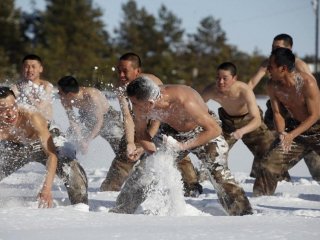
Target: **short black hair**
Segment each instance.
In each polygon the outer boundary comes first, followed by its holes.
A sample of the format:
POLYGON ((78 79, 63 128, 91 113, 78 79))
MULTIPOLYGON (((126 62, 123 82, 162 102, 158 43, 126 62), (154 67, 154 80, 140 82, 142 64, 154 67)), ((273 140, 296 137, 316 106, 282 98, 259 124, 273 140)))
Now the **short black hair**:
POLYGON ((292 47, 293 45, 293 40, 291 36, 285 33, 281 33, 283 34, 277 34, 279 35, 275 36, 273 41, 282 41, 280 40, 284 41, 286 47, 292 47))
POLYGON ((79 85, 78 81, 72 76, 64 76, 58 81, 58 85, 64 93, 68 93, 70 92, 74 93, 78 93, 80 88, 79 85))
POLYGON ((220 64, 217 69, 218 70, 225 70, 230 71, 231 75, 233 76, 237 75, 237 69, 235 65, 236 64, 234 64, 230 62, 225 62, 221 64, 220 64))
POLYGON ((141 68, 142 64, 140 57, 136 54, 132 52, 130 52, 123 54, 119 59, 119 61, 131 61, 133 65, 134 68, 141 68))
POLYGON ((29 54, 27 55, 23 58, 22 63, 23 63, 27 60, 34 60, 38 61, 42 66, 43 64, 42 60, 38 55, 34 54, 29 54))
POLYGON ((4 86, 0 86, 0 98, 3 99, 11 95, 15 98, 15 95, 13 91, 8 87, 4 86))
POLYGON ((294 70, 295 66, 295 56, 290 49, 286 48, 277 48, 271 51, 270 59, 273 55, 274 59, 274 61, 277 66, 287 66, 287 67, 290 73, 291 72, 294 70))

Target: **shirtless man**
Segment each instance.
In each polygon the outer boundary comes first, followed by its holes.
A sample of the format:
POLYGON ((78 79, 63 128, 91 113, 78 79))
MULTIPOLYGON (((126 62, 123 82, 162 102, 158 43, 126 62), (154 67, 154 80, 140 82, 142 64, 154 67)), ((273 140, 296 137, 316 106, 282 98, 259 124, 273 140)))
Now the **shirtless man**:
MULTIPOLYGON (((63 137, 63 135, 58 126, 55 125, 53 119, 53 112, 54 90, 53 85, 49 82, 41 78, 41 73, 42 75, 44 69, 42 59, 38 56, 33 54, 29 54, 24 57, 22 61, 22 79, 14 85, 11 88, 15 94, 17 99, 17 103, 33 111, 37 111, 41 113, 47 120, 50 133, 54 136, 59 137, 59 142, 54 144, 67 145, 71 149, 72 145, 68 143, 66 138, 63 137)), ((58 139, 58 138, 54 138, 54 141, 58 139)))
POLYGON ((71 76, 65 76, 58 81, 58 88, 61 102, 66 111, 70 124, 70 133, 82 152, 82 154, 86 154, 90 142, 99 135, 106 139, 111 146, 114 152, 117 154, 120 140, 123 135, 123 129, 121 113, 113 109, 110 105, 106 97, 102 92, 95 88, 89 87, 80 87, 77 80, 71 76), (78 109, 78 117, 73 109, 78 109))
POLYGON ((72 204, 81 203, 88 204, 87 187, 87 179, 83 170, 76 160, 68 157, 68 153, 55 146, 52 137, 47 128, 47 121, 40 113, 28 110, 22 107, 18 107, 13 91, 6 87, 0 87, 0 157, 1 161, 0 168, 0 181, 28 163, 32 161, 38 162, 46 166, 47 170, 43 185, 39 195, 39 207, 52 207, 52 187, 55 174, 57 174, 63 181, 68 192, 69 198, 72 204))
MULTIPOLYGON (((215 119, 209 112, 208 107, 197 92, 191 88, 183 85, 164 85, 158 86, 152 81, 145 77, 139 77, 127 86, 127 94, 135 109, 135 116, 134 120, 136 133, 136 140, 144 149, 147 153, 151 154, 157 151, 157 147, 153 140, 166 135, 167 143, 171 142, 170 147, 174 149, 178 154, 177 161, 181 160, 190 152, 194 153, 204 163, 211 175, 212 182, 216 188, 217 194, 221 203, 228 214, 233 215, 243 215, 252 213, 251 206, 243 190, 236 182, 232 176, 227 166, 227 158, 228 146, 222 135, 222 131, 215 119), (149 120, 157 120, 167 124, 172 128, 160 127, 156 137, 152 138, 148 130, 148 124, 149 120), (168 141, 169 137, 174 139, 168 141)), ((140 164, 129 177, 117 198, 115 208, 111 209, 110 212, 127 213, 134 213, 137 208, 145 199, 145 194, 151 183, 139 180, 145 174, 153 174, 144 170, 146 159, 142 158, 140 164)))
MULTIPOLYGON (((124 130, 125 134, 120 144, 120 152, 123 153, 116 157, 112 163, 107 176, 100 188, 102 191, 113 190, 119 191, 122 185, 127 178, 129 173, 138 159, 144 151, 140 146, 136 144, 135 137, 134 124, 132 115, 135 110, 130 107, 130 103, 128 99, 125 95, 126 86, 136 78, 139 76, 147 77, 153 81, 158 85, 162 85, 163 84, 161 80, 152 74, 142 73, 140 57, 134 53, 126 53, 120 57, 117 68, 119 77, 118 96, 124 120, 124 130)), ((202 187, 198 182, 198 178, 190 158, 186 156, 183 160, 179 162, 178 167, 181 172, 184 183, 186 196, 193 196, 195 197, 202 193, 202 187)), ((158 130, 160 123, 159 121, 150 121, 148 125, 149 132, 151 136, 154 136, 158 130)))
MULTIPOLYGON (((280 47, 285 48, 292 50, 293 44, 293 40, 291 36, 283 33, 278 35, 274 37, 272 45, 272 50, 273 50, 280 47)), ((248 84, 253 90, 261 80, 267 73, 268 59, 266 59, 261 65, 256 74, 249 80, 248 84)), ((297 57, 296 58, 295 63, 295 67, 297 72, 303 72, 311 75, 312 77, 312 71, 311 73, 310 69, 306 63, 301 59, 297 57)))
POLYGON ((277 48, 272 51, 269 61, 268 70, 272 79, 268 81, 267 90, 272 107, 276 132, 278 133, 278 137, 273 144, 272 147, 263 160, 263 168, 261 173, 257 177, 254 184, 253 196, 267 195, 271 195, 275 192, 278 181, 282 180, 282 174, 291 168, 307 153, 313 150, 320 155, 320 124, 319 120, 320 114, 320 108, 319 103, 320 99, 320 95, 316 80, 311 75, 301 72, 299 73, 294 70, 295 62, 295 57, 291 50, 286 48, 277 48), (283 116, 280 109, 281 105, 285 107, 289 114, 283 116))
MULTIPOLYGON (((318 170, 320 167, 320 156, 313 151, 305 155, 304 158, 306 164, 313 179, 319 181, 320 181, 320 173, 318 170)), ((292 50, 293 44, 293 40, 291 36, 283 33, 278 35, 274 37, 272 45, 272 50, 280 47, 287 48, 292 50)), ((268 59, 262 63, 262 64, 255 75, 249 80, 248 84, 253 90, 256 86, 267 73, 268 59)), ((274 126, 273 115, 271 107, 270 100, 268 100, 266 104, 267 105, 267 109, 264 116, 264 121, 270 130, 274 131, 274 126)), ((302 60, 296 56, 295 61, 295 68, 297 72, 302 73, 300 72, 306 73, 313 77, 313 75, 310 69, 306 63, 302 60)), ((284 108, 281 105, 280 107, 283 114, 288 114, 284 108)), ((289 173, 284 173, 286 180, 290 179, 289 173)))
POLYGON ((274 139, 273 135, 262 121, 262 112, 257 105, 255 96, 251 88, 244 82, 237 81, 237 70, 235 65, 230 62, 226 62, 219 65, 217 69, 217 76, 216 83, 210 85, 203 91, 202 96, 205 101, 206 102, 211 99, 221 104, 221 106, 218 110, 220 119, 222 123, 223 134, 231 149, 234 144, 241 138, 244 143, 254 155, 254 159, 250 175, 250 176, 255 178, 263 156, 269 148, 274 139))
POLYGON ((22 61, 22 80, 17 83, 11 87, 15 94, 17 98, 18 103, 24 104, 28 107, 38 111, 49 121, 52 121, 53 117, 53 109, 52 105, 53 101, 53 85, 49 82, 41 79, 41 75, 43 71, 43 65, 42 60, 39 56, 32 54, 25 56, 22 61))

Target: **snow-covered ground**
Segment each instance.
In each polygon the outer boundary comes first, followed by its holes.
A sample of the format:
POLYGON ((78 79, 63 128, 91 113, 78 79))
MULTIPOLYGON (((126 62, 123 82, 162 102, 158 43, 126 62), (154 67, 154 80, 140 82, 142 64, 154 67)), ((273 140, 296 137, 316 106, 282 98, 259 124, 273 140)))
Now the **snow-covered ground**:
MULTIPOLYGON (((73 206, 70 205, 64 186, 58 178, 55 179, 54 192, 55 206, 51 209, 38 209, 36 198, 43 179, 44 167, 36 163, 31 163, 0 182, 0 240, 17 239, 31 240, 44 239, 65 239, 72 240, 91 239, 126 239, 135 240, 164 239, 168 240, 193 239, 230 239, 245 240, 267 239, 278 240, 287 239, 294 240, 309 239, 320 239, 320 187, 318 183, 312 180, 304 163, 300 163, 291 170, 292 182, 280 182, 274 196, 252 198, 253 179, 248 176, 253 157, 240 140, 230 152, 229 165, 236 178, 245 190, 254 209, 254 215, 239 217, 226 216, 217 200, 217 197, 213 188, 209 182, 203 181, 204 193, 197 198, 185 198, 175 195, 171 197, 171 206, 161 216, 137 214, 133 215, 122 215, 107 212, 114 205, 118 192, 99 192, 99 188, 107 172, 114 155, 109 145, 100 136, 92 142, 87 156, 79 156, 79 160, 86 170, 89 181, 89 206, 81 204, 73 206)), ((55 119, 64 131, 68 125, 66 116, 58 100, 55 103, 55 119)), ((147 202, 144 207, 149 209, 159 207, 159 199, 147 202)), ((258 104, 265 110, 265 99, 258 99, 258 104)), ((214 110, 217 106, 211 101, 208 105, 214 110)), ((192 156, 195 165, 199 164, 198 160, 192 156)), ((167 158, 163 154, 162 158, 167 158)))

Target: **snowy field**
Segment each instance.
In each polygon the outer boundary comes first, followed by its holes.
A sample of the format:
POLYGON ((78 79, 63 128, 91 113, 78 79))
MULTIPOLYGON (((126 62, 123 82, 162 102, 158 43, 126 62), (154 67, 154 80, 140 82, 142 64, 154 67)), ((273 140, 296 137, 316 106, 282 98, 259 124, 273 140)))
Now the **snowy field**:
MULTIPOLYGON (((197 198, 185 198, 176 194, 171 197, 171 206, 161 206, 168 209, 160 216, 144 215, 140 212, 134 215, 122 215, 107 212, 114 205, 118 192, 99 192, 99 188, 107 172, 114 155, 109 145, 100 136, 92 142, 87 156, 78 156, 79 160, 86 170, 89 181, 89 206, 81 204, 73 206, 70 205, 64 186, 56 177, 53 192, 55 201, 53 209, 37 209, 36 196, 41 187, 44 173, 44 167, 36 163, 31 163, 0 182, 0 240, 18 239, 29 240, 52 239, 85 240, 120 239, 140 240, 163 239, 168 240, 195 239, 204 240, 221 239, 228 240, 237 239, 254 240, 258 239, 283 240, 320 239, 320 187, 318 183, 312 180, 304 163, 302 161, 291 170, 292 182, 280 182, 274 196, 252 198, 253 179, 248 177, 253 157, 240 140, 230 152, 229 165, 236 178, 246 192, 254 210, 254 215, 239 217, 226 216, 217 200, 214 189, 208 181, 203 182, 204 193, 197 198)), ((66 116, 58 100, 55 103, 55 120, 64 131, 69 126, 66 116)), ((149 201, 143 208, 159 207, 159 200, 149 201)), ((258 99, 258 104, 265 110, 265 99, 258 99)), ((210 101, 209 106, 215 110, 217 106, 210 101)), ((198 160, 192 156, 195 165, 199 164, 198 160)), ((165 161, 165 155, 158 159, 165 161)))

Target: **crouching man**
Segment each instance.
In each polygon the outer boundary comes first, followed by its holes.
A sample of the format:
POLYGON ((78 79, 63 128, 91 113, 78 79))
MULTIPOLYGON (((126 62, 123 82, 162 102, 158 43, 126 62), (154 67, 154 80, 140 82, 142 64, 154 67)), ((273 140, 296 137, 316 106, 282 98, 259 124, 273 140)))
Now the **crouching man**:
MULTIPOLYGON (((225 210, 230 215, 239 215, 252 214, 252 209, 243 189, 238 185, 227 166, 227 159, 228 145, 221 134, 222 130, 216 121, 213 115, 209 113, 208 107, 197 92, 189 87, 181 85, 163 85, 159 86, 145 77, 139 77, 127 86, 127 94, 134 107, 134 116, 136 137, 138 141, 148 154, 156 153, 158 146, 152 141, 161 138, 165 135, 164 142, 176 151, 178 156, 177 161, 181 160, 190 152, 194 153, 204 164, 208 170, 211 176, 211 181, 215 188, 220 202, 225 210), (147 124, 149 120, 157 120, 163 123, 156 136, 152 139, 148 133, 147 128, 147 124)), ((150 183, 139 180, 144 174, 153 174, 144 170, 146 158, 143 158, 138 166, 135 170, 129 177, 122 189, 116 201, 116 206, 109 211, 120 213, 134 213, 140 204, 145 200, 146 192, 150 187, 150 183)))
POLYGON ((48 129, 48 125, 47 121, 40 113, 28 110, 18 106, 13 91, 6 87, 0 87, 0 177, 0 181, 28 163, 32 161, 38 162, 46 166, 47 171, 43 185, 39 195, 39 207, 52 207, 52 187, 55 175, 56 173, 63 181, 67 190, 71 204, 83 203, 88 204, 87 185, 87 180, 86 175, 83 169, 75 159, 75 153, 73 149, 68 150, 68 146, 59 139, 53 139, 48 129))

